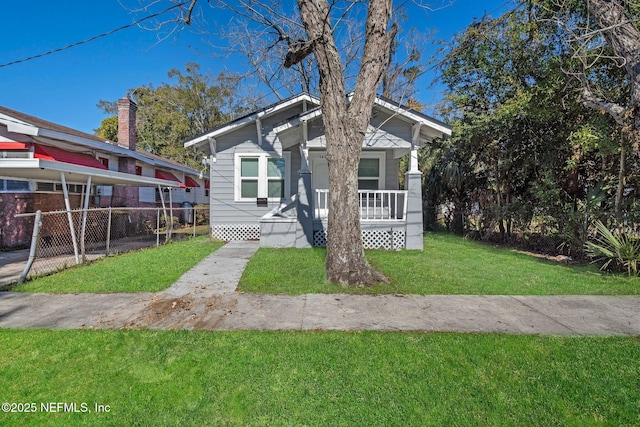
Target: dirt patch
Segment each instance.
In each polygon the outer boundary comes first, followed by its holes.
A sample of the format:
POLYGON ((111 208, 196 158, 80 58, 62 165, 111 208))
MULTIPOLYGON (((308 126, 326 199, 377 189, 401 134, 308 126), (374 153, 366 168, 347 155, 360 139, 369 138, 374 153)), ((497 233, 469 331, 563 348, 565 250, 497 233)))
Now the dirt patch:
POLYGON ((194 298, 189 295, 176 298, 165 298, 161 296, 157 296, 152 299, 139 316, 126 324, 124 328, 143 328, 155 325, 162 325, 168 329, 177 328, 214 329, 223 321, 226 316, 231 315, 237 306, 237 299, 221 296, 215 296, 208 298, 194 298))
POLYGON ((194 318, 194 323, 193 327, 196 329, 216 329, 221 324, 225 317, 231 315, 237 307, 237 299, 233 298, 218 296, 209 297, 205 302, 205 309, 203 314, 194 318), (210 313, 218 310, 221 313, 216 317, 210 315, 210 313))
POLYGON ((178 313, 190 311, 192 308, 193 301, 190 297, 170 298, 164 298, 156 295, 150 302, 140 315, 137 318, 125 325, 126 328, 137 328, 146 327, 156 323, 164 321, 176 316, 178 313))
POLYGON ((562 263, 568 264, 570 263, 574 263, 574 261, 571 257, 564 255, 554 255, 556 256, 546 254, 531 252, 529 251, 515 250, 516 253, 524 254, 530 256, 547 260, 562 263))

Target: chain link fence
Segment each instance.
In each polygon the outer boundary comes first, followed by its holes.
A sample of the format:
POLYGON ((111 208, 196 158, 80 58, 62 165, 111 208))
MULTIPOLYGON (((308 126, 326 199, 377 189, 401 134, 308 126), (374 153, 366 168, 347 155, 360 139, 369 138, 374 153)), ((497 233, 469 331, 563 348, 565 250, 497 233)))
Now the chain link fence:
POLYGON ((199 235, 210 235, 209 206, 193 206, 163 210, 159 208, 98 208, 24 214, 18 216, 35 218, 29 260, 21 278, 21 282, 28 277, 42 276, 75 265, 85 263, 107 255, 129 251, 162 244, 168 241, 199 235))

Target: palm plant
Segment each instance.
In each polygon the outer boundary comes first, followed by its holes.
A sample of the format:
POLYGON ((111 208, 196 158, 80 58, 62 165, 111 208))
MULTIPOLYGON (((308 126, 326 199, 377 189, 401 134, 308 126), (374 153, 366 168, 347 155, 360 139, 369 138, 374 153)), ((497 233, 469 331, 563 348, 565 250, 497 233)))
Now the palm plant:
POLYGON ((590 257, 595 258, 593 262, 602 264, 600 270, 618 269, 622 269, 626 270, 629 276, 634 275, 638 276, 640 264, 640 238, 632 236, 621 231, 614 232, 610 230, 600 220, 595 223, 597 234, 594 242, 587 242, 585 245, 585 251, 590 257))

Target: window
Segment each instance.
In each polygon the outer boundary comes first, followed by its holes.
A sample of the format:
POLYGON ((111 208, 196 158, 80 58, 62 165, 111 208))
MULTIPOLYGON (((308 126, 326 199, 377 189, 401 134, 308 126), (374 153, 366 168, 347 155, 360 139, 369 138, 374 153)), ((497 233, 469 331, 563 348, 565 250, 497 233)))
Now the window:
POLYGON ((37 182, 37 191, 44 192, 53 192, 55 191, 55 187, 54 183, 44 182, 37 182))
MULTIPOLYGON (((36 188, 38 192, 63 192, 63 187, 61 183, 37 182, 36 184, 36 188)), ((82 194, 84 191, 84 185, 80 184, 67 184, 68 193, 82 194)))
POLYGON ((0 179, 0 191, 5 192, 29 192, 31 189, 30 182, 28 181, 18 180, 0 179))
POLYGON ((142 174, 142 166, 135 166, 135 174, 139 176, 143 175, 142 174))
POLYGON ((289 184, 288 180, 290 163, 290 153, 284 153, 282 157, 273 157, 265 153, 259 154, 236 154, 235 161, 235 197, 236 201, 254 201, 258 198, 267 198, 274 201, 282 199, 289 196, 289 184))
POLYGON ((103 165, 104 166, 108 169, 109 167, 109 160, 108 158, 100 157, 98 159, 103 165))
POLYGON ((257 198, 259 193, 258 191, 259 173, 259 157, 246 157, 240 159, 240 183, 241 189, 240 194, 240 198, 257 198))
POLYGON ((286 163, 284 158, 267 158, 267 178, 268 198, 285 198, 285 175, 286 163))
POLYGON ((360 162, 358 168, 358 186, 359 190, 381 190, 385 189, 385 152, 362 152, 360 162))
POLYGON ((380 161, 376 158, 361 158, 358 168, 358 190, 379 190, 380 165, 380 161))

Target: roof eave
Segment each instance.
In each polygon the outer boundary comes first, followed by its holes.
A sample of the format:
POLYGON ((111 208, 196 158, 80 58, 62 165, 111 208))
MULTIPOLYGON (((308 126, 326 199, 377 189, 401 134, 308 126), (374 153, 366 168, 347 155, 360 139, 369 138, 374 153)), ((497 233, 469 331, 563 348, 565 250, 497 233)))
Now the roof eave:
POLYGON ((75 174, 79 176, 86 177, 91 176, 94 185, 122 185, 146 187, 150 186, 154 187, 159 185, 163 187, 178 187, 180 183, 145 176, 135 175, 114 171, 100 169, 60 162, 34 158, 27 159, 4 159, 0 164, 0 176, 6 176, 12 178, 19 178, 27 180, 44 180, 49 181, 53 180, 47 174, 47 172, 64 173, 75 174), (8 175, 6 171, 13 171, 8 175))
POLYGON ((277 112, 283 109, 302 101, 312 102, 318 104, 319 100, 311 95, 304 93, 275 104, 258 111, 250 115, 224 125, 218 128, 194 138, 185 142, 183 147, 187 148, 191 147, 197 149, 203 145, 208 143, 209 138, 215 138, 230 132, 255 121, 256 120, 277 112))

